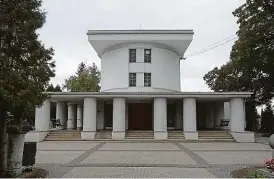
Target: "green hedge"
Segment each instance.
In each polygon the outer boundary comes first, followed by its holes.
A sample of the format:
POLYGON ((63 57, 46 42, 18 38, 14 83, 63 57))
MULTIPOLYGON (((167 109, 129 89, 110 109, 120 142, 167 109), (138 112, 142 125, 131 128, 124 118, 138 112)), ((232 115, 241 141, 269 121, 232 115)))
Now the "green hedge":
POLYGON ((37 143, 35 142, 25 142, 24 145, 23 157, 22 164, 24 166, 33 166, 35 164, 35 160, 37 148, 37 143))

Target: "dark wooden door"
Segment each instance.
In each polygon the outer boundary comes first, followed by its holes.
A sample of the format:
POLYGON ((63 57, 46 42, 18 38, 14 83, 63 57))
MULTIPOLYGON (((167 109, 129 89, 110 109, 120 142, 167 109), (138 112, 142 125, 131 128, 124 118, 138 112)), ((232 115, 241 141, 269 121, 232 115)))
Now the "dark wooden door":
POLYGON ((152 130, 152 121, 153 123, 152 116, 152 104, 150 103, 129 103, 128 106, 128 128, 131 130, 152 130))

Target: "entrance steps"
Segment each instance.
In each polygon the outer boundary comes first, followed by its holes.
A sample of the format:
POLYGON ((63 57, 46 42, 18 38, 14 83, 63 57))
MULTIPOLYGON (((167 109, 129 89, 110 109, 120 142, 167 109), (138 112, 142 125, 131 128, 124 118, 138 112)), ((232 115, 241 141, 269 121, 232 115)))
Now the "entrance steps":
POLYGON ((152 131, 137 131, 133 130, 135 131, 126 131, 125 138, 126 139, 154 139, 154 132, 152 131))
POLYGON ((235 140, 231 134, 227 131, 198 131, 198 139, 200 140, 204 140, 221 141, 235 141, 235 140))
POLYGON ((97 131, 96 136, 95 134, 95 139, 98 139, 96 140, 101 139, 112 139, 112 131, 110 130, 100 130, 102 131, 97 131))
POLYGON ((184 134, 184 132, 182 131, 168 131, 168 139, 171 140, 180 140, 185 139, 184 134))
POLYGON ((49 133, 44 140, 45 141, 70 141, 81 140, 81 131, 73 130, 53 130, 55 131, 50 131, 49 133))

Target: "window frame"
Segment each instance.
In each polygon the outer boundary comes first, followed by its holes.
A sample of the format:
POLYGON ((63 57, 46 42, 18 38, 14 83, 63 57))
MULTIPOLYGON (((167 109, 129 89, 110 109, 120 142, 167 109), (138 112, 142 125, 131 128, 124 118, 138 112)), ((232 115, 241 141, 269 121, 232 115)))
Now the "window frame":
POLYGON ((136 87, 137 85, 137 74, 135 73, 129 73, 129 87, 136 87))
POLYGON ((151 73, 144 73, 144 87, 151 87, 152 83, 152 77, 151 73))
POLYGON ((152 49, 144 49, 144 63, 151 63, 152 59, 151 61, 152 57, 152 49), (146 50, 147 51, 151 52, 148 54, 146 54, 146 50))
POLYGON ((136 63, 137 59, 137 49, 129 49, 129 63, 136 63), (131 55, 133 54, 130 52, 134 51, 135 55, 131 55), (133 57, 135 58, 132 58, 133 57))

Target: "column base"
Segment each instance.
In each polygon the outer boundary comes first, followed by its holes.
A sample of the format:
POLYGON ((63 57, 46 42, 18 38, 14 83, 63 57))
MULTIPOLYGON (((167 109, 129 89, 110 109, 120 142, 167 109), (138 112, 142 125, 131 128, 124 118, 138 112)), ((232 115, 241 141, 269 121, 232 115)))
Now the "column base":
POLYGON ((188 132, 184 131, 184 136, 186 140, 198 140, 198 132, 196 131, 186 131, 188 132))
POLYGON ((31 131, 27 133, 25 137, 25 142, 39 142, 43 141, 48 134, 48 131, 31 131))
POLYGON ((79 131, 82 131, 83 129, 83 127, 77 127, 78 132, 79 131))
POLYGON ((247 132, 230 132, 230 133, 236 141, 236 142, 243 143, 254 143, 255 141, 254 132, 250 132, 246 131, 247 132))
POLYGON ((115 140, 121 140, 125 139, 125 132, 123 131, 112 131, 112 139, 115 140))
POLYGON ((168 135, 167 131, 154 131, 154 139, 157 140, 167 140, 168 136, 168 135))
POLYGON ((95 131, 81 131, 81 139, 84 140, 93 140, 94 139, 97 132, 95 131))

